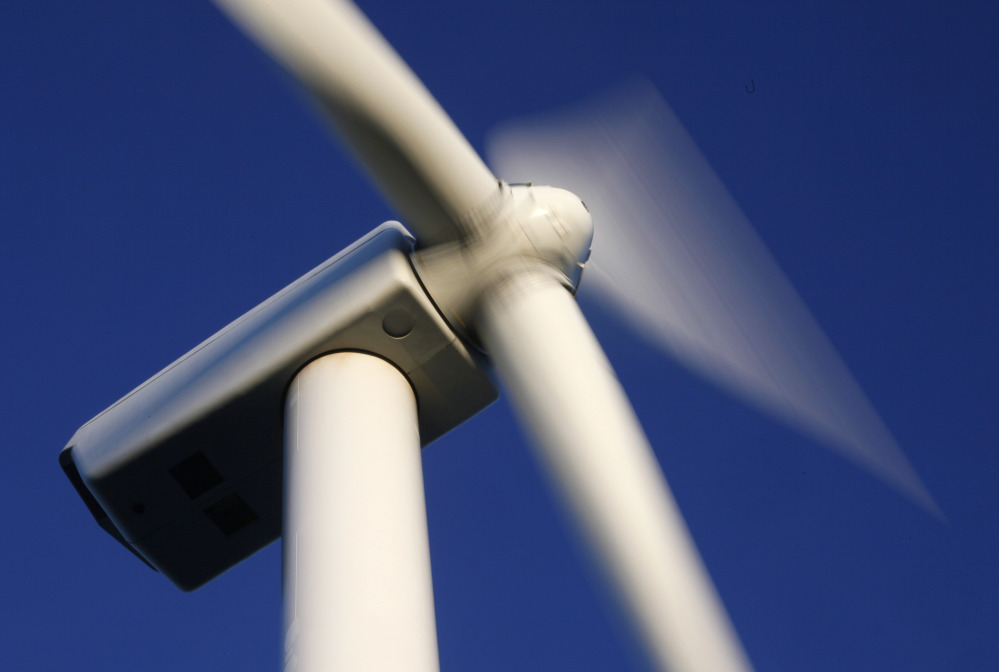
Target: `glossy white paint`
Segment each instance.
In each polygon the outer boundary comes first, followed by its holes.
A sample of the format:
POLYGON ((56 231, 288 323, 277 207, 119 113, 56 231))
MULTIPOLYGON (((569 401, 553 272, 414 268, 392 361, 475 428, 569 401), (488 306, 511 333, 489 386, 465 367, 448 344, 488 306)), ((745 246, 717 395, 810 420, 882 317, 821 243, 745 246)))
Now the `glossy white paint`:
POLYGON ((443 319, 423 289, 409 262, 413 239, 400 225, 388 222, 242 316, 181 357, 78 430, 62 453, 61 462, 96 518, 105 529, 185 591, 195 589, 277 538, 281 532, 283 414, 285 391, 295 374, 310 361, 332 351, 363 350, 392 361, 407 377, 419 396, 420 441, 429 443, 490 404, 497 394, 477 354, 463 343, 443 319))
POLYGON ((745 671, 751 668, 696 549, 642 429, 610 365, 573 298, 552 275, 540 271, 513 276, 484 298, 478 330, 538 454, 611 578, 658 669, 679 672, 745 671))
POLYGON ((411 256, 414 268, 436 307, 456 331, 467 340, 476 341, 474 326, 481 296, 505 277, 540 264, 557 275, 560 283, 574 292, 580 280, 593 238, 593 223, 584 203, 575 194, 559 188, 526 184, 500 184, 503 206, 494 219, 463 242, 427 248, 417 248, 411 256))
POLYGON ((326 355, 305 367, 293 380, 286 399, 286 469, 284 539, 285 671, 363 670, 428 672, 438 669, 437 646, 423 482, 415 396, 405 376, 389 362, 365 353, 347 352, 326 355))

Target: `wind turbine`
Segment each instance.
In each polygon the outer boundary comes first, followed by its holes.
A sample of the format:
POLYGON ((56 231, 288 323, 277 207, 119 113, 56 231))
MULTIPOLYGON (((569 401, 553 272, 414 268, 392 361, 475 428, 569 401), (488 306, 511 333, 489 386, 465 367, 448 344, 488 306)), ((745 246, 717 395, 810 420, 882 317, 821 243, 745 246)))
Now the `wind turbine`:
POLYGON ((63 452, 61 463, 103 527, 183 588, 196 587, 278 536, 284 510, 288 664, 306 670, 330 665, 436 668, 435 636, 418 448, 470 417, 496 396, 489 373, 497 373, 560 490, 602 559, 654 660, 663 668, 687 670, 749 669, 749 664, 712 588, 636 418, 573 299, 591 248, 591 209, 603 228, 588 276, 655 340, 692 367, 843 450, 928 506, 933 503, 845 371, 801 312, 786 294, 780 278, 738 217, 680 135, 671 134, 668 113, 643 92, 627 108, 647 111, 618 120, 603 106, 578 123, 511 131, 494 142, 502 177, 549 181, 576 189, 589 206, 560 188, 502 183, 483 163, 421 84, 354 6, 346 2, 226 0, 219 4, 308 87, 339 132, 414 235, 395 224, 381 227, 202 344, 80 429, 63 452), (642 145, 674 155, 671 165, 637 152, 614 129, 630 131, 642 145), (664 195, 658 187, 678 170, 688 190, 664 195), (712 234, 704 239, 689 236, 703 226, 712 234), (754 300, 759 278, 765 299, 754 300), (753 292, 740 282, 753 277, 753 292))

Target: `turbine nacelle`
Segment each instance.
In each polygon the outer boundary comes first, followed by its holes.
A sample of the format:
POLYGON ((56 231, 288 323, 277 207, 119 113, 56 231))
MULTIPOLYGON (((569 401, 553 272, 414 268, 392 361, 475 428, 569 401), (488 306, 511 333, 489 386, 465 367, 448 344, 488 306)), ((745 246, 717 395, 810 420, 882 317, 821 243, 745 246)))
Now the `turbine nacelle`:
POLYGON ((476 414, 498 396, 477 354, 458 339, 428 299, 408 260, 414 241, 398 223, 386 223, 225 327, 79 429, 61 454, 60 463, 99 523, 113 536, 184 590, 193 590, 281 535, 282 503, 282 464, 285 393, 295 374, 316 359, 333 352, 365 352, 392 363, 407 378, 419 403, 419 435, 426 444, 476 414))
POLYGON ((413 253, 413 264, 429 295, 454 329, 473 342, 480 343, 472 326, 476 321, 479 301, 485 291, 525 271, 549 273, 573 293, 578 287, 593 239, 593 222, 585 203, 575 194, 560 188, 527 184, 508 185, 500 182, 502 204, 492 222, 476 228, 463 240, 418 250, 413 253))

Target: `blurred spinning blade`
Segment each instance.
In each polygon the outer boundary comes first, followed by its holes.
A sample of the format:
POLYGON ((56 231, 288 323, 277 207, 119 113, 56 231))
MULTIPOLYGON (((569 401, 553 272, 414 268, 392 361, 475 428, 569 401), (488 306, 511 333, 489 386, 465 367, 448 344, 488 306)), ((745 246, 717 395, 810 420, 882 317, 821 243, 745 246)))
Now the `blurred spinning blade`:
POLYGON ((215 0, 218 7, 309 90, 343 141, 416 236, 420 248, 462 239, 470 229, 488 223, 503 201, 495 177, 432 95, 358 8, 347 0, 215 0))
POLYGON ((752 227, 667 104, 651 85, 640 80, 557 117, 514 122, 497 130, 487 142, 490 165, 506 181, 556 185, 580 195, 590 209, 597 230, 583 285, 624 317, 642 335, 695 372, 843 454, 879 476, 935 515, 941 516, 938 507, 874 409, 752 227))

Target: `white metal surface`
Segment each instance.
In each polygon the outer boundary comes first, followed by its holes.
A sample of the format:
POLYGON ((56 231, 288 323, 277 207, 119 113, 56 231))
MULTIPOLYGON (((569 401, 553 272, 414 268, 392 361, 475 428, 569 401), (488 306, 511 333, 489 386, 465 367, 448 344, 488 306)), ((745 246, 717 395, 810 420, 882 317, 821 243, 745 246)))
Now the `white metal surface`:
POLYGON ((496 392, 477 355, 461 342, 428 298, 409 261, 413 240, 398 223, 386 223, 242 316, 155 375, 75 432, 60 459, 101 525, 182 589, 191 591, 278 537, 281 529, 283 419, 286 388, 299 369, 321 354, 341 350, 365 350, 392 361, 407 377, 419 396, 420 440, 428 443, 478 412, 495 398, 496 392))
POLYGON ((416 249, 412 255, 413 266, 434 304, 452 327, 467 339, 475 341, 474 325, 479 298, 501 277, 528 265, 542 264, 559 275, 560 282, 574 289, 578 285, 593 237, 593 223, 586 206, 578 196, 562 189, 528 184, 505 185, 501 186, 505 204, 495 220, 464 244, 439 246, 427 249, 416 249))
POLYGON ((330 670, 425 671, 438 670, 438 663, 429 552, 415 396, 406 378, 390 363, 368 354, 348 352, 328 355, 309 364, 295 378, 288 392, 286 411, 286 504, 284 533, 285 649, 285 672, 324 672, 330 670))
POLYGON ((642 430, 606 358, 572 297, 552 276, 540 271, 511 276, 484 299, 478 331, 523 422, 565 499, 608 570, 655 663, 661 668, 681 672, 727 672, 751 668, 713 587, 642 430))
POLYGON ((495 177, 430 93, 364 15, 348 0, 215 0, 217 4, 311 90, 344 139, 423 246, 456 239, 459 226, 472 223, 481 213, 488 219, 500 196, 495 177))

